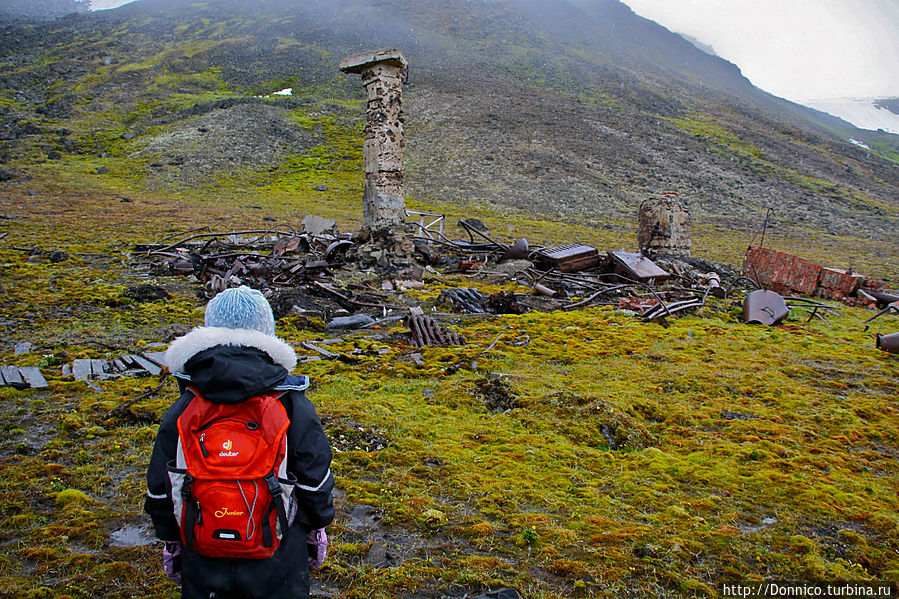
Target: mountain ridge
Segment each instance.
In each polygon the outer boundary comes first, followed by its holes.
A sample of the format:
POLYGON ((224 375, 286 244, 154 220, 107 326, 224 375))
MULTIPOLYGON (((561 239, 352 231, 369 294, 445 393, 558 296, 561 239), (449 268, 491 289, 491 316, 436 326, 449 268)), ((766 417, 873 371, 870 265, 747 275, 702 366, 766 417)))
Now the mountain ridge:
MULTIPOLYGON (((436 1, 380 0, 264 0, 251 4, 224 0, 186 6, 165 0, 142 0, 102 13, 72 16, 52 24, 7 25, 7 39, 20 38, 21 43, 3 45, 7 67, 0 74, 5 91, 7 127, 35 115, 76 131, 83 142, 109 156, 142 160, 146 146, 160 148, 149 130, 163 126, 157 117, 215 98, 263 95, 289 86, 297 90, 298 95, 360 101, 359 83, 337 73, 336 63, 343 55, 387 45, 401 48, 410 60, 410 85, 406 88, 408 145, 407 191, 413 199, 479 204, 599 223, 607 219, 626 221, 635 211, 635 205, 661 188, 678 190, 704 218, 753 227, 767 208, 776 208, 780 225, 844 235, 889 239, 896 231, 898 174, 896 164, 879 156, 899 157, 899 136, 856 130, 843 121, 759 91, 730 63, 697 49, 681 36, 639 16, 617 0, 594 0, 576 5, 537 0, 467 2, 463 10, 436 1), (103 131, 85 131, 90 114, 103 114, 103 131), (48 50, 70 39, 69 50, 48 50), (115 140, 108 143, 84 142, 101 136, 115 140), (850 137, 868 145, 870 152, 848 141, 850 137), (134 131, 125 144, 118 136, 134 131), (38 37, 48 48, 42 56, 38 37)), ((130 167, 149 189, 172 190, 197 186, 192 174, 209 166, 198 152, 192 169, 182 159, 177 145, 160 152, 162 167, 136 163, 130 167)), ((243 170, 255 172, 252 151, 232 158, 243 170)), ((362 113, 339 115, 349 136, 362 113)), ((277 166, 267 160, 256 165, 256 172, 277 166)), ((191 128, 185 118, 166 126, 191 128)), ((346 172, 348 163, 332 162, 336 171, 346 172)))

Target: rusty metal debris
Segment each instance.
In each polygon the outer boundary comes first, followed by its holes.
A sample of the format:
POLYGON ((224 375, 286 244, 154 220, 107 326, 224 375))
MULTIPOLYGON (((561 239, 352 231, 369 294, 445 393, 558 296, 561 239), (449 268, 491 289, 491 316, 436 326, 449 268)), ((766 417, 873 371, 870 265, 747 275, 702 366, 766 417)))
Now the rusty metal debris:
POLYGON ((725 299, 727 295, 726 290, 721 285, 721 279, 719 274, 712 272, 700 277, 700 283, 707 285, 708 293, 720 299, 725 299))
POLYGON ((455 288, 443 291, 438 299, 437 305, 447 303, 458 309, 473 313, 487 313, 485 305, 486 296, 477 289, 467 288, 455 288))
POLYGON ((536 255, 546 266, 558 268, 562 273, 568 273, 586 270, 599 265, 599 257, 598 250, 594 247, 578 243, 544 249, 537 251, 536 255))
POLYGON ((782 295, 770 290, 757 290, 750 293, 745 297, 743 307, 744 317, 745 323, 754 324, 775 325, 784 319, 790 312, 782 295))
POLYGON ((697 308, 701 308, 705 303, 703 298, 694 297, 692 298, 669 304, 662 302, 640 314, 641 318, 645 320, 653 320, 669 316, 690 309, 697 308))
POLYGON ((137 263, 149 261, 147 267, 155 272, 193 277, 205 284, 209 293, 213 294, 229 287, 244 284, 257 288, 276 287, 291 287, 311 281, 326 280, 335 261, 355 244, 348 237, 324 233, 316 235, 298 232, 290 227, 278 227, 268 230, 248 230, 233 232, 198 232, 194 230, 183 233, 177 241, 170 242, 171 237, 151 244, 136 245, 134 259, 137 263))
POLYGON ((500 292, 489 296, 485 303, 488 311, 494 314, 523 314, 528 311, 526 307, 522 306, 518 300, 518 296, 513 292, 500 292))
POLYGON ((453 345, 465 345, 464 337, 458 335, 455 331, 442 329, 436 321, 430 318, 418 315, 410 315, 403 320, 407 327, 411 330, 413 342, 416 347, 430 346, 445 347, 453 345))
POLYGON ((418 228, 418 234, 429 239, 434 239, 439 236, 443 236, 445 221, 445 215, 437 213, 405 209, 405 213, 406 217, 413 216, 418 216, 419 220, 416 224, 418 228))
POLYGON ((659 267, 651 260, 645 256, 639 253, 631 253, 620 251, 609 252, 609 256, 616 265, 616 272, 635 280, 651 283, 656 283, 664 281, 670 278, 671 274, 659 267))
POLYGON ((890 312, 895 313, 899 313, 899 300, 888 305, 882 309, 875 315, 863 321, 865 324, 869 323, 880 316, 886 313, 890 312))
POLYGON ((816 317, 826 322, 823 314, 835 315, 839 315, 839 309, 833 306, 810 298, 806 298, 795 296, 789 296, 785 298, 789 310, 796 310, 809 312, 809 317, 807 323, 816 317))
MULTIPOLYGON (((408 290, 425 288, 441 273, 459 273, 471 280, 516 282, 535 291, 523 294, 505 291, 488 296, 474 284, 443 290, 435 304, 471 314, 520 314, 530 310, 574 310, 601 304, 628 310, 637 318, 664 323, 665 318, 696 309, 727 310, 727 303, 712 301, 742 294, 758 284, 729 266, 696 258, 617 251, 601 253, 597 248, 581 243, 546 248, 530 244, 524 237, 511 242, 498 240, 480 220, 468 218, 457 223, 468 239, 456 240, 448 238, 443 214, 406 211, 405 216, 419 221, 384 227, 366 227, 350 235, 342 234, 326 219, 311 219, 303 232, 282 224, 269 230, 216 233, 206 230, 193 230, 138 247, 142 261, 149 258, 151 270, 185 275, 204 285, 205 296, 242 283, 261 290, 270 298, 276 317, 321 318, 330 325, 340 319, 359 318, 351 328, 374 327, 404 318, 417 346, 458 344, 462 338, 419 313, 402 317, 422 299, 408 290)), ((770 288, 747 295, 744 307, 747 322, 778 323, 794 309, 809 312, 809 321, 836 313, 836 308, 812 299, 780 295, 770 288)), ((854 284, 855 275, 822 269, 831 287, 854 284)), ((881 289, 864 288, 857 291, 869 305, 892 297, 881 289)), ((317 355, 305 359, 346 359, 345 355, 314 345, 304 347, 317 355)), ((103 377, 108 372, 93 364, 79 364, 83 377, 103 377)), ((759 264, 753 262, 753 274, 757 281, 759 264)))
POLYGON ((528 240, 525 238, 520 238, 513 243, 509 248, 507 252, 503 255, 502 260, 514 260, 527 259, 530 254, 530 249, 528 240))

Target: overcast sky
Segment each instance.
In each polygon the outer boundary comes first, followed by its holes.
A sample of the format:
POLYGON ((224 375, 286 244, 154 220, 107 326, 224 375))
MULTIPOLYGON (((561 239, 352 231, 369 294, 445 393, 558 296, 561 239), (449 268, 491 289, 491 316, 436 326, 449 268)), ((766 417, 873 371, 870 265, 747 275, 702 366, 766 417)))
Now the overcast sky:
MULTIPOLYGON (((712 47, 718 55, 736 64, 755 85, 774 94, 800 103, 815 99, 841 97, 899 97, 899 0, 621 0, 637 13, 674 31, 687 34, 712 47)), ((97 10, 119 6, 131 0, 93 0, 92 7, 97 10)))
POLYGON ((744 75, 757 86, 776 95, 799 102, 822 98, 845 97, 899 97, 899 0, 621 0, 640 15, 657 22, 670 30, 690 35, 713 48, 718 55, 739 66, 744 75))
POLYGON ((91 0, 91 6, 92 10, 103 10, 117 7, 128 3, 134 0, 91 0))

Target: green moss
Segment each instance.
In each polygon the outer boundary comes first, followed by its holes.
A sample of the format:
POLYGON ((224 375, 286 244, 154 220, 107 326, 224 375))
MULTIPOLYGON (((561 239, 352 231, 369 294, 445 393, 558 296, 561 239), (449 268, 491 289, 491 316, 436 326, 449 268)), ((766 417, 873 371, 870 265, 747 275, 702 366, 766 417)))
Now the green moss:
POLYGON ((713 144, 735 154, 758 160, 763 158, 762 151, 750 143, 744 141, 737 135, 729 131, 706 116, 696 113, 691 115, 677 118, 665 117, 665 120, 678 127, 708 141, 713 144))

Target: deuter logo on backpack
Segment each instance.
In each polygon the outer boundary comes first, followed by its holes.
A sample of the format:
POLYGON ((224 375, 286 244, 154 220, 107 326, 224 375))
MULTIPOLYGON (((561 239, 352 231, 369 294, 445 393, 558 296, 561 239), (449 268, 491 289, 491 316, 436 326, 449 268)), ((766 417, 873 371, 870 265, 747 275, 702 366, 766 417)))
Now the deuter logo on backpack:
POLYGON ((237 404, 217 404, 207 401, 194 388, 189 389, 195 396, 177 421, 178 433, 177 457, 169 466, 172 495, 184 545, 207 557, 265 559, 273 556, 290 524, 287 516, 293 512, 295 478, 287 473, 287 428, 290 422, 277 393, 255 396, 237 404))
POLYGON ((219 457, 237 457, 239 454, 239 452, 234 452, 230 451, 232 447, 232 442, 230 439, 222 444, 223 451, 219 453, 219 457))

